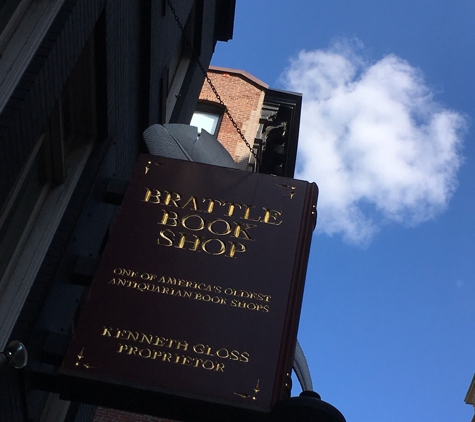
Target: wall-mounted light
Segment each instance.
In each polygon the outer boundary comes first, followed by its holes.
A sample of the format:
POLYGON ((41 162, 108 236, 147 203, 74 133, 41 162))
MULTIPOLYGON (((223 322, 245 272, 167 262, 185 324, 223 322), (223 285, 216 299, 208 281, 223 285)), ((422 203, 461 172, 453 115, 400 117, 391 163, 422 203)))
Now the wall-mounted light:
POLYGON ((9 343, 3 352, 0 353, 0 368, 10 365, 17 369, 20 369, 26 366, 28 359, 28 354, 26 349, 24 345, 20 341, 14 340, 9 343))
POLYGON ((312 391, 303 391, 299 397, 293 397, 279 401, 274 406, 270 415, 270 422, 346 422, 345 418, 335 407, 321 399, 319 394, 312 391))

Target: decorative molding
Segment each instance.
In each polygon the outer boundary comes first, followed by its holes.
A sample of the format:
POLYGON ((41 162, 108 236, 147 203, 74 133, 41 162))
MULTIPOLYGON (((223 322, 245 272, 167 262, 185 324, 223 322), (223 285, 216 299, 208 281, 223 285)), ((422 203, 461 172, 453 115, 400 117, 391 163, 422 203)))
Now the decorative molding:
POLYGON ((0 282, 2 293, 0 297, 0 349, 4 347, 6 343, 28 294, 62 217, 79 178, 92 149, 93 143, 89 142, 83 149, 78 149, 66 164, 70 172, 65 182, 61 185, 51 190, 46 194, 40 210, 35 210, 37 217, 31 219, 14 254, 15 256, 11 260, 0 282))
MULTIPOLYGON (((0 113, 1 113, 41 43, 65 0, 34 0, 21 17, 21 21, 16 24, 12 34, 6 39, 0 41, 5 44, 1 52, 0 73, 0 113)), ((3 30, 2 37, 4 33, 7 35, 3 30)))

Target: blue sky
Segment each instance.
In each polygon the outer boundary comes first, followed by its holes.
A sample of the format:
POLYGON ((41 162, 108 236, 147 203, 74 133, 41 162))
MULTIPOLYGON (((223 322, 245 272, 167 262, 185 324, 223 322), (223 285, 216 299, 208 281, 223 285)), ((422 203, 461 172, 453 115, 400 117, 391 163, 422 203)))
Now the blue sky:
POLYGON ((234 40, 219 44, 211 64, 245 70, 275 88, 304 92, 299 155, 299 177, 314 181, 320 186, 318 230, 314 234, 299 333, 299 338, 310 365, 315 390, 353 422, 471 421, 474 408, 463 402, 475 369, 475 161, 474 123, 475 3, 471 0, 413 0, 409 1, 311 0, 237 0, 234 40))

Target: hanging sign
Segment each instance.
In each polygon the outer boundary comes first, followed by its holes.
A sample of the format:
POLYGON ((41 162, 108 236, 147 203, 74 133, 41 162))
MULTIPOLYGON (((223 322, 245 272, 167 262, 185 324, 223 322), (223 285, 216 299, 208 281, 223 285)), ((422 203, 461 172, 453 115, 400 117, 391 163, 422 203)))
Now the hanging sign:
POLYGON ((77 325, 61 371, 63 381, 62 396, 66 398, 183 420, 264 420, 272 405, 289 394, 289 374, 291 370, 311 236, 315 222, 317 187, 313 183, 143 154, 139 159, 77 325))

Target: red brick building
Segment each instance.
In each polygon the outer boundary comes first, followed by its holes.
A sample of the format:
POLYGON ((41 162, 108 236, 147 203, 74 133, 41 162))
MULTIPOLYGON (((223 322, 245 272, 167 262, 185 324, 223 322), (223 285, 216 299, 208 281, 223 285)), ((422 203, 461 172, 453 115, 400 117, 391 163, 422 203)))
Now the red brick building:
MULTIPOLYGON (((208 72, 209 77, 224 103, 228 108, 232 116, 245 137, 252 145, 257 133, 266 90, 268 85, 244 71, 211 66, 208 72)), ((227 117, 223 116, 219 130, 218 138, 242 169, 246 171, 249 161, 250 152, 231 122, 227 117)), ((209 84, 205 82, 201 92, 199 105, 214 104, 218 112, 222 108, 209 84)))
POLYGON ((265 83, 244 71, 220 67, 210 66, 208 76, 220 98, 217 97, 208 81, 204 82, 197 107, 191 123, 193 125, 200 126, 216 136, 229 152, 241 169, 293 177, 295 165, 302 96, 298 94, 272 89, 265 83), (256 154, 257 160, 251 155, 249 147, 245 143, 231 121, 225 113, 226 106, 235 123, 256 154), (214 121, 211 116, 216 116, 214 121))
POLYGON ((98 407, 95 414, 94 422, 169 422, 167 420, 147 415, 139 414, 111 409, 106 408, 98 407))

